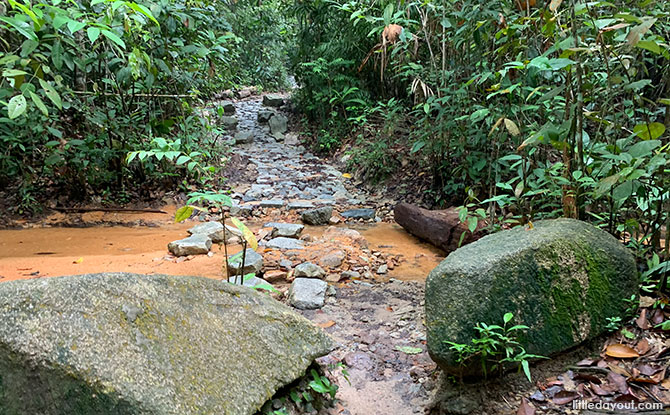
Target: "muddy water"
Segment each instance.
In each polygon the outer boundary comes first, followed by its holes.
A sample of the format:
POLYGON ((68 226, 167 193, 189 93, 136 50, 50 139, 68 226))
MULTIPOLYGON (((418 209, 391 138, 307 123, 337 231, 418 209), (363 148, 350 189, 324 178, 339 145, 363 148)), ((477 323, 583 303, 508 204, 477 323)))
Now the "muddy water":
MULTIPOLYGON (((143 273, 162 273, 176 275, 197 275, 215 278, 222 278, 223 251, 216 244, 212 249, 212 256, 200 255, 185 260, 167 257, 167 244, 171 241, 186 237, 188 228, 195 224, 191 222, 179 224, 165 222, 156 227, 99 226, 84 228, 72 228, 52 227, 15 230, 0 230, 0 281, 100 272, 112 272, 121 271, 143 273)), ((438 250, 414 238, 397 225, 383 223, 355 228, 367 239, 371 249, 402 257, 401 264, 388 272, 388 277, 406 280, 422 280, 443 258, 443 254, 438 250)), ((325 231, 326 227, 307 227, 304 232, 317 238, 325 231)), ((252 223, 250 227, 254 230, 260 229, 261 223, 252 223)), ((240 251, 239 245, 230 248, 232 253, 240 251)))

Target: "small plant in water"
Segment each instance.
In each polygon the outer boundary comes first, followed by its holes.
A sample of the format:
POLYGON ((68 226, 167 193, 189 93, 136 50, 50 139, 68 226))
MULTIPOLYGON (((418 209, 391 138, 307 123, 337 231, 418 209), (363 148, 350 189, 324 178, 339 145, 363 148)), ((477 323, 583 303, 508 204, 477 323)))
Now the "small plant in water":
MULTIPOLYGON (((229 283, 231 279, 230 264, 242 260, 239 269, 239 274, 233 278, 233 282, 238 281, 240 285, 254 277, 254 273, 243 274, 246 260, 246 252, 248 247, 254 250, 258 249, 258 242, 253 233, 244 223, 237 218, 233 217, 230 218, 234 228, 228 228, 226 221, 226 207, 232 207, 232 199, 224 193, 208 191, 206 192, 193 192, 189 194, 189 198, 186 205, 177 210, 175 214, 175 222, 181 222, 189 218, 195 210, 208 212, 208 209, 195 205, 199 204, 215 206, 220 214, 220 220, 223 227, 223 242, 225 258, 225 269, 226 279, 229 283), (227 231, 230 231, 241 238, 243 246, 241 252, 229 257, 228 254, 227 235, 227 231), (234 233, 231 229, 235 229, 234 233)), ((269 284, 258 284, 252 288, 270 291, 277 291, 269 284)))
POLYGON ((484 323, 479 323, 474 327, 480 337, 471 339, 470 343, 465 344, 446 342, 457 355, 457 360, 463 368, 476 360, 480 361, 485 378, 488 372, 498 370, 501 375, 504 369, 508 364, 517 365, 531 383, 531 375, 529 365, 530 359, 542 359, 547 357, 527 353, 518 341, 518 334, 523 331, 528 330, 529 326, 521 325, 508 326, 513 318, 513 313, 506 313, 503 317, 503 325, 488 325, 484 323))

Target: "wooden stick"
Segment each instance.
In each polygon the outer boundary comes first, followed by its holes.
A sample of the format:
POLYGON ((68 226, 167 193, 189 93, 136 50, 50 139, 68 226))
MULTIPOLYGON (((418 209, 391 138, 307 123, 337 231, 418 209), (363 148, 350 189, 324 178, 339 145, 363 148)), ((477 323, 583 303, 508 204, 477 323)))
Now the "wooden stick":
MULTIPOLYGON (((134 94, 134 96, 139 97, 145 97, 168 98, 197 98, 197 95, 189 95, 191 94, 183 95, 156 94, 134 94)), ((122 94, 116 93, 103 92, 81 91, 71 91, 75 94, 80 95, 94 95, 115 96, 119 96, 122 94)))
POLYGON ((108 212, 131 212, 152 213, 156 213, 167 214, 169 213, 162 210, 152 209, 145 209, 123 208, 79 208, 57 207, 53 207, 52 209, 57 211, 70 212, 93 212, 97 211, 108 212))

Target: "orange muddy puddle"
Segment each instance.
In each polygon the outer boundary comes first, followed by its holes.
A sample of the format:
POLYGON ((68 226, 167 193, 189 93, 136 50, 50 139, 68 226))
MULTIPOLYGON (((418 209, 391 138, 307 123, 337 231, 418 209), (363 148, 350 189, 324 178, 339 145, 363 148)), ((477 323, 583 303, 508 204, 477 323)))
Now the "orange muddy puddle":
MULTIPOLYGON (((187 230, 196 223, 190 221, 178 224, 168 222, 171 216, 163 215, 155 219, 162 219, 158 227, 136 226, 96 226, 85 228, 40 227, 17 230, 0 230, 0 281, 103 272, 161 273, 175 275, 195 275, 222 279, 223 249, 215 244, 212 249, 212 256, 202 255, 178 259, 168 257, 167 244, 171 241, 188 237, 187 230)), ((401 255, 403 260, 384 277, 405 280, 424 280, 428 274, 445 256, 442 252, 408 234, 399 225, 381 223, 367 226, 348 226, 359 231, 368 241, 370 249, 394 255, 401 255)), ((310 234, 317 240, 327 227, 306 227, 304 234, 310 234)), ((251 223, 250 228, 256 232, 260 227, 261 223, 251 223)), ((232 246, 229 253, 240 251, 240 246, 232 246)))

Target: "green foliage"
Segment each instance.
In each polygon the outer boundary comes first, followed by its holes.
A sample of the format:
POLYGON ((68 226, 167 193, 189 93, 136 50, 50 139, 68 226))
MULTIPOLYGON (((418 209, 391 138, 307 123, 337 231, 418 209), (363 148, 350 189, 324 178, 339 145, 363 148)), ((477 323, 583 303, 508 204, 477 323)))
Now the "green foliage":
POLYGON ((479 338, 473 338, 469 344, 462 344, 447 342, 452 350, 458 355, 457 361, 464 366, 471 364, 475 361, 479 361, 485 376, 492 371, 499 371, 501 375, 506 366, 510 364, 517 365, 524 373, 530 383, 531 377, 529 365, 530 360, 544 358, 543 356, 528 354, 518 341, 518 334, 529 328, 523 325, 508 326, 513 318, 513 313, 506 313, 503 318, 503 325, 488 325, 484 323, 478 323, 474 328, 478 334, 479 338))
POLYGON ((66 190, 71 196, 82 197, 132 186, 173 185, 202 177, 204 169, 219 165, 221 148, 215 145, 219 132, 210 121, 192 109, 199 98, 244 82, 274 87, 284 85, 286 76, 283 44, 292 38, 290 20, 279 26, 267 23, 279 15, 276 0, 261 5, 256 2, 232 2, 165 0, 135 2, 118 0, 73 1, 47 0, 35 2, 10 0, 0 14, 0 154, 0 185, 30 186, 34 189, 66 190), (175 151, 181 153, 172 161, 170 154, 175 151), (235 31, 245 32, 242 39, 235 31), (164 143, 155 137, 166 137, 164 143))
POLYGON ((376 181, 392 175, 400 167, 393 155, 401 155, 432 175, 436 203, 461 203, 472 212, 466 215, 495 229, 524 224, 536 219, 564 216, 589 220, 628 241, 642 256, 651 248, 661 251, 662 229, 670 224, 670 144, 667 130, 670 125, 670 90, 666 81, 670 52, 667 47, 669 5, 665 2, 566 2, 520 10, 513 1, 403 2, 360 0, 336 0, 331 2, 296 1, 294 8, 299 24, 299 46, 293 60, 302 88, 297 101, 309 116, 335 132, 341 124, 349 137, 359 137, 360 152, 351 164, 376 181), (361 108, 353 112, 333 104, 346 88, 356 88, 355 94, 367 102, 397 100, 395 123, 361 108), (400 134, 379 134, 389 125, 401 125, 400 134), (353 121, 361 116, 373 125, 363 130, 353 121), (389 36, 392 28, 402 28, 397 37, 389 36))

